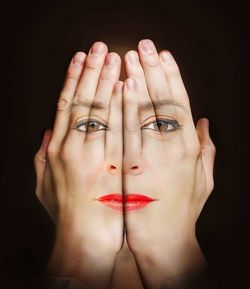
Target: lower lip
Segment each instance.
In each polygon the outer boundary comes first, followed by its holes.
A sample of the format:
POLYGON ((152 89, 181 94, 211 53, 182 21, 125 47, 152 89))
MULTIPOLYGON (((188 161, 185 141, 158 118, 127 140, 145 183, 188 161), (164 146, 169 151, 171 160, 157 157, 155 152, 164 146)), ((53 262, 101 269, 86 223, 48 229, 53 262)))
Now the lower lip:
POLYGON ((123 211, 123 210, 127 212, 130 211, 134 211, 144 207, 150 203, 156 200, 144 195, 134 194, 129 194, 124 196, 124 207, 123 204, 123 196, 120 194, 109 194, 111 195, 106 195, 99 198, 97 200, 105 204, 106 206, 118 211, 123 211))

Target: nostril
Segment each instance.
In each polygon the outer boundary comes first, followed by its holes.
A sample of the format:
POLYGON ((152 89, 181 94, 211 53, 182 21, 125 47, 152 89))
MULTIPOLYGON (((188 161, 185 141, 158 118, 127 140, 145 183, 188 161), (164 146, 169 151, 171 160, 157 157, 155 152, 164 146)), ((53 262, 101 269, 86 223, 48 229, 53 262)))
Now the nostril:
POLYGON ((138 166, 133 166, 132 168, 133 170, 138 169, 138 166))
POLYGON ((109 165, 108 167, 108 171, 112 174, 117 174, 118 172, 118 167, 114 165, 109 165))

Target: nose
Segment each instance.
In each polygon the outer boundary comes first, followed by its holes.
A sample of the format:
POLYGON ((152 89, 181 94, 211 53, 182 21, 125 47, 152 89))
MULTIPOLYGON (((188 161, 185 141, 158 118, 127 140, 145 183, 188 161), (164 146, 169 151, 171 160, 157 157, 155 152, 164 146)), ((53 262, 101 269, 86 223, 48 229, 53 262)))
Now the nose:
POLYGON ((108 172, 109 173, 113 175, 121 174, 126 175, 139 175, 143 173, 145 168, 145 163, 142 157, 137 157, 139 156, 133 157, 127 157, 125 155, 121 162, 119 161, 114 161, 114 160, 106 162, 106 168, 108 172))
POLYGON ((143 158, 139 156, 133 157, 130 156, 128 159, 126 156, 123 159, 123 164, 122 171, 124 175, 139 175, 143 173, 144 172, 145 164, 143 158))
POLYGON ((112 163, 108 163, 107 166, 107 170, 110 174, 115 175, 120 174, 121 172, 121 166, 117 165, 119 164, 112 163))

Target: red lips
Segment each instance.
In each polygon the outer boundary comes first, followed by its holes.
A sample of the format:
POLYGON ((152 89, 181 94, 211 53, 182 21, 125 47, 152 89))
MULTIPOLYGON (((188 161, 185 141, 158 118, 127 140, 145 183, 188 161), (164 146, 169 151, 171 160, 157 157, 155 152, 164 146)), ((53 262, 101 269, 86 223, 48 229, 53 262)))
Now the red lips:
POLYGON ((111 208, 120 211, 124 210, 123 209, 123 205, 125 211, 133 211, 144 207, 151 202, 156 200, 144 195, 134 194, 123 195, 119 194, 109 194, 101 197, 97 199, 98 201, 102 202, 107 206, 111 208))

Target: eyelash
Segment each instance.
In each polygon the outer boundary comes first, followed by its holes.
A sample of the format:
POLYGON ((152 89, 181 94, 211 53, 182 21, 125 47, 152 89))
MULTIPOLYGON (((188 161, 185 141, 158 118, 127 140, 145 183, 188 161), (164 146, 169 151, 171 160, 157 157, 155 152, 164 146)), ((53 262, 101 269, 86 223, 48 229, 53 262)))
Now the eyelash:
POLYGON ((100 126, 101 126, 105 127, 96 131, 105 130, 109 129, 108 128, 107 126, 98 121, 94 120, 84 120, 78 123, 77 124, 75 128, 82 132, 92 133, 94 132, 88 132, 86 128, 86 130, 83 130, 79 129, 80 127, 84 125, 87 126, 91 123, 96 123, 100 126))
POLYGON ((151 122, 147 124, 142 127, 144 129, 149 129, 165 133, 176 130, 177 129, 181 128, 181 124, 180 126, 179 124, 176 120, 170 119, 158 119, 154 121, 151 121, 151 122), (162 122, 168 125, 167 127, 167 129, 169 125, 173 126, 173 128, 171 129, 169 129, 165 131, 160 131, 158 128, 158 130, 147 127, 154 123, 160 123, 158 122, 162 122))
MULTIPOLYGON (((143 129, 148 129, 158 131, 160 130, 156 130, 148 127, 152 124, 155 123, 157 123, 162 122, 168 125, 174 126, 172 127, 174 128, 165 131, 161 131, 161 132, 166 133, 170 131, 173 131, 181 127, 177 121, 172 119, 157 119, 156 121, 152 121, 145 125, 140 128, 143 129)), ((86 130, 82 130, 78 128, 84 125, 86 125, 85 126, 91 123, 96 123, 100 126, 101 126, 105 127, 96 131, 104 130, 108 130, 108 127, 100 122, 95 120, 85 120, 78 123, 75 128, 82 132, 92 133, 94 132, 88 132, 86 128, 86 130)))

